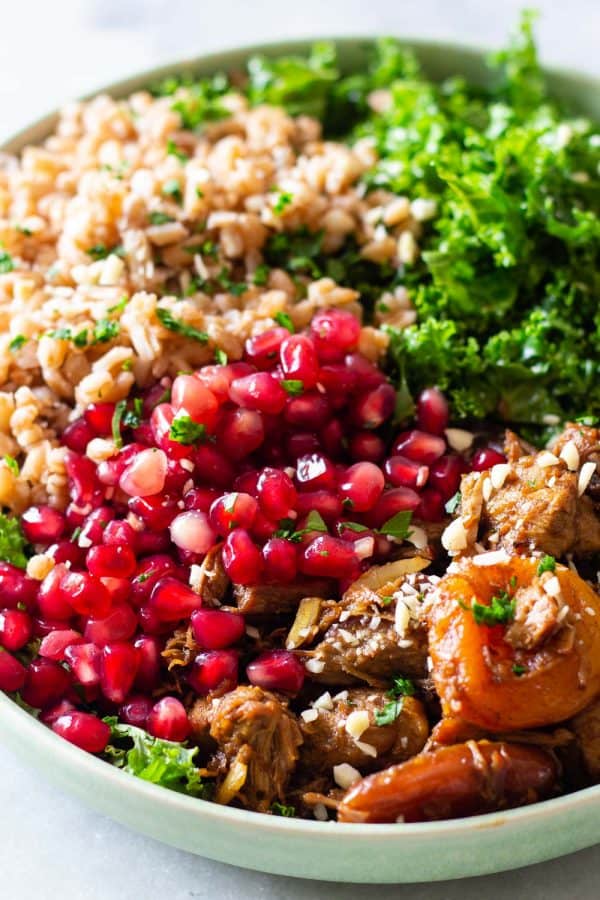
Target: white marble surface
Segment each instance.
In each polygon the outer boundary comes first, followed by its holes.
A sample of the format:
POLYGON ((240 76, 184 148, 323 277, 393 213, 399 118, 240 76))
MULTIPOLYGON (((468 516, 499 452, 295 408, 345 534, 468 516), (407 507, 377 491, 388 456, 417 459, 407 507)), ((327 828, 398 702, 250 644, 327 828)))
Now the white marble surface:
MULTIPOLYGON (((117 0, 0 0, 2 34, 0 48, 0 140, 66 99, 143 68, 225 46, 304 35, 387 33, 418 35, 498 46, 515 20, 523 0, 302 0, 294 4, 284 0, 117 0)), ((342 886, 245 872, 179 852, 131 832, 91 812, 48 785, 0 746, 0 897, 4 900, 144 900, 199 898, 282 900, 362 898, 428 900, 496 900, 526 897, 530 900, 589 900, 599 896, 600 846, 561 860, 497 876, 433 885, 392 887, 342 886)), ((543 57, 550 64, 575 66, 600 74, 600 58, 597 49, 600 26, 599 0, 537 0, 534 5, 543 11, 538 29, 543 57)))

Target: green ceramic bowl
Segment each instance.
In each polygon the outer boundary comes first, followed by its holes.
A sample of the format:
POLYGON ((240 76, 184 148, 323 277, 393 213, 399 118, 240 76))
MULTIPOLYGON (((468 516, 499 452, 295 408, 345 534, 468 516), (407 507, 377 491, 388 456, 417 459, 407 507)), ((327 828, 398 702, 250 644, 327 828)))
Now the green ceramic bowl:
MULTIPOLYGON (((232 809, 174 793, 131 777, 60 739, 0 692, 0 740, 63 789, 74 794, 95 809, 136 830, 184 850, 235 865, 273 873, 338 881, 375 883, 430 881, 490 873, 535 863, 589 846, 600 840, 600 786, 512 811, 438 823, 363 826, 279 818, 232 809)), ((170 65, 103 88, 114 96, 124 96, 165 76, 184 71, 204 74, 241 67, 250 54, 258 51, 273 56, 306 50, 311 41, 304 40, 228 51, 170 65)), ((414 41, 410 41, 429 76, 437 79, 457 73, 482 83, 488 76, 482 52, 453 45, 414 41)), ((600 81, 581 75, 553 71, 548 75, 554 93, 582 112, 600 119, 600 81)), ((43 140, 55 125, 56 115, 49 115, 3 144, 3 150, 16 153, 25 145, 43 140)), ((364 63, 370 40, 345 38, 336 41, 344 69, 357 72, 364 63)))

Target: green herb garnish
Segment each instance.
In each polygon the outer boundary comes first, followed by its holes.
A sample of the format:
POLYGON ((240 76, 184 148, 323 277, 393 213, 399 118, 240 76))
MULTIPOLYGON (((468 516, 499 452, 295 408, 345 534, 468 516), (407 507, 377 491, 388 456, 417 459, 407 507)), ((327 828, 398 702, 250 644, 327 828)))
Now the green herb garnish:
POLYGON ((263 286, 267 284, 270 271, 270 267, 265 264, 259 264, 254 271, 252 278, 253 284, 256 286, 263 286))
POLYGON ((379 530, 381 534, 392 537, 398 540, 405 540, 410 534, 410 524, 412 517, 412 513, 409 509, 397 513, 383 524, 379 530))
POLYGON ((220 348, 215 348, 215 358, 216 362, 220 365, 227 365, 228 361, 227 353, 220 348))
POLYGON ((164 308, 156 308, 156 316, 164 327, 173 332, 196 340, 202 343, 207 343, 209 338, 207 333, 199 330, 194 327, 189 325, 183 321, 175 318, 169 310, 164 308))
POLYGON ((181 187, 179 181, 174 178, 168 180, 163 184, 162 191, 163 195, 170 196, 175 202, 180 203, 182 202, 183 198, 181 187))
POLYGON ((121 400, 116 403, 112 418, 111 425, 112 435, 115 446, 119 449, 121 449, 123 445, 121 430, 122 420, 125 414, 127 405, 125 400, 121 400))
POLYGON ((14 270, 14 264, 13 259, 11 255, 5 251, 0 249, 0 274, 5 274, 9 273, 14 270))
POLYGON ((526 671, 526 667, 518 664, 513 664, 512 668, 512 672, 518 677, 522 676, 526 671))
POLYGON ((10 455, 5 454, 3 458, 5 463, 9 469, 15 476, 19 476, 19 465, 16 459, 10 455))
POLYGON ((457 491, 445 504, 445 510, 447 514, 451 515, 455 513, 461 502, 461 492, 457 491))
POLYGON ((0 513, 0 560, 8 562, 22 569, 26 569, 27 561, 26 549, 27 545, 21 529, 19 521, 15 518, 11 518, 5 514, 0 513))
POLYGON ((273 317, 276 322, 281 326, 287 329, 291 334, 295 333, 295 328, 293 323, 289 315, 283 311, 279 311, 273 317))
POLYGON ((281 386, 286 392, 292 396, 297 396, 302 394, 304 390, 304 384, 302 380, 296 379, 282 379, 280 382, 281 386))
POLYGON ((160 211, 153 211, 148 214, 148 219, 151 225, 156 226, 160 226, 165 224, 170 223, 175 221, 174 217, 164 212, 160 211))
POLYGON ((283 214, 286 209, 293 201, 293 194, 286 192, 281 191, 273 205, 273 213, 278 216, 283 214))
POLYGON ((540 561, 537 568, 537 575, 540 576, 545 572, 549 571, 554 573, 556 566, 556 561, 554 557, 550 555, 545 555, 540 561))
POLYGON ((101 319, 95 324, 93 331, 93 339, 92 343, 105 343, 117 337, 120 331, 120 326, 118 322, 105 319, 101 319))
POLYGON ((184 163, 188 161, 189 157, 184 151, 180 150, 176 143, 171 139, 167 140, 167 145, 166 149, 167 155, 171 155, 176 157, 180 162, 184 163))
POLYGON ((509 595, 507 591, 502 591, 497 595, 492 596, 489 605, 481 604, 475 601, 470 606, 466 605, 463 601, 459 601, 462 608, 471 611, 475 620, 478 625, 486 625, 492 627, 501 624, 507 624, 513 620, 515 614, 516 600, 509 595))
POLYGON ((19 350, 26 343, 28 338, 21 334, 16 336, 10 341, 9 346, 9 350, 12 352, 19 350))
POLYGON ((272 814, 283 817, 294 817, 296 812, 295 807, 291 805, 285 805, 277 801, 274 801, 271 807, 272 814))
POLYGON ((194 444, 204 439, 206 435, 206 429, 205 425, 194 421, 188 414, 179 414, 173 419, 169 433, 169 439, 182 444, 189 445, 194 444))

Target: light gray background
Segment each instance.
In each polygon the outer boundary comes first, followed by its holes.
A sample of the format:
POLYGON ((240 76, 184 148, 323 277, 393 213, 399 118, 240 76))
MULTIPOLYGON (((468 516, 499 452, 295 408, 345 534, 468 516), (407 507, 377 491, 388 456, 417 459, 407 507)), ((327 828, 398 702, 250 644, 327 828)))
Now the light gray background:
MULTIPOLYGON (((0 0, 0 141, 67 98, 139 70, 175 59, 226 46, 291 36, 382 33, 420 36, 499 46, 517 16, 523 0, 295 0, 89 0, 0 0)), ((247 872, 187 855, 135 834, 91 812, 49 786, 0 746, 0 897, 5 900, 181 900, 199 898, 280 900, 392 898, 418 900, 496 900, 526 897, 530 900, 590 900, 599 896, 600 846, 561 860, 497 876, 424 886, 370 887, 300 881, 247 872)), ((543 59, 552 65, 573 66, 600 74, 600 0, 532 0, 543 13, 538 28, 543 59)))

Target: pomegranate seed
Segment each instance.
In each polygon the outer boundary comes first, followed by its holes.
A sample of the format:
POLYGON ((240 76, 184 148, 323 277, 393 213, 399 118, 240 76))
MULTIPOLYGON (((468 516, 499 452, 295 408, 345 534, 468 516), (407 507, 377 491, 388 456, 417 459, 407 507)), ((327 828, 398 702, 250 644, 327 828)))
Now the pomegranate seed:
POLYGON ((62 699, 69 689, 71 682, 70 674, 59 664, 50 660, 39 658, 33 660, 28 667, 24 685, 21 690, 21 696, 30 706, 41 709, 62 699))
POLYGON ((73 503, 82 508, 91 503, 100 487, 96 477, 96 468, 91 459, 68 451, 65 456, 65 466, 69 483, 70 492, 73 503))
POLYGON ((114 520, 107 523, 102 536, 103 543, 108 546, 126 546, 135 551, 136 546, 137 534, 128 522, 123 520, 114 520))
POLYGON ((143 520, 147 527, 154 531, 165 531, 179 510, 175 498, 162 494, 157 494, 151 496, 141 497, 139 496, 131 497, 128 502, 129 509, 137 516, 143 520))
POLYGON ((76 711, 58 717, 52 725, 52 730, 63 738, 81 749, 91 753, 100 753, 105 749, 110 739, 111 731, 110 726, 95 716, 84 712, 76 711))
MULTIPOLYGON (((228 488, 235 476, 235 472, 230 462, 221 452, 211 445, 206 444, 198 447, 194 453, 194 458, 196 477, 204 483, 221 488, 228 488)), ((241 433, 231 437, 239 442, 235 452, 239 452, 243 447, 244 452, 250 452, 247 433, 244 437, 241 433)), ((251 417, 261 415, 253 412, 239 410, 240 413, 245 413, 251 417)), ((232 455, 231 448, 227 446, 228 455, 232 455)))
POLYGON ((213 431, 216 423, 219 403, 214 394, 197 378, 191 375, 180 375, 173 381, 171 404, 178 413, 185 412, 196 422, 204 425, 209 432, 213 431))
MULTIPOLYGON (((232 460, 239 460, 249 455, 262 445, 264 438, 264 423, 260 412, 248 409, 235 409, 226 412, 218 428, 218 443, 232 460)), ((232 469, 228 480, 219 481, 217 486, 225 486, 230 483, 234 476, 232 469)))
POLYGON ((46 725, 51 727, 56 720, 61 717, 77 710, 75 706, 69 699, 64 699, 49 707, 40 714, 39 719, 46 725))
POLYGON ((190 730, 189 722, 183 704, 177 699, 167 695, 157 702, 152 708, 147 719, 147 728, 149 733, 157 738, 174 742, 182 742, 188 737, 190 730))
POLYGON ((379 427, 393 414, 396 403, 396 394, 394 389, 390 384, 384 383, 357 395, 353 408, 353 420, 358 427, 366 429, 374 429, 379 427))
POLYGON ((337 578, 342 578, 353 568, 356 562, 356 557, 352 547, 346 542, 329 535, 321 534, 309 543, 303 552, 300 562, 300 567, 305 574, 319 576, 327 576, 337 578))
POLYGON ((31 639, 33 628, 32 619, 27 613, 17 609, 10 609, 0 612, 0 644, 5 650, 14 651, 21 649, 31 639))
POLYGON ((233 380, 230 389, 230 399, 239 406, 270 414, 278 414, 283 410, 288 395, 271 373, 265 372, 258 372, 233 380))
POLYGON ((485 471, 497 464, 506 463, 506 456, 491 447, 487 447, 478 450, 474 453, 471 463, 471 469, 474 471, 485 471))
POLYGON ((85 550, 72 541, 67 540, 63 540, 49 546, 45 552, 56 563, 70 563, 72 567, 78 567, 84 564, 85 550))
POLYGON ((285 379, 301 381, 304 389, 308 390, 316 386, 319 376, 319 364, 314 343, 308 336, 300 334, 296 335, 288 335, 283 341, 280 347, 280 360, 285 379))
POLYGON ((177 569, 175 562, 171 557, 164 554, 155 554, 142 561, 138 567, 136 575, 132 582, 132 600, 135 606, 141 606, 149 597, 158 580, 166 575, 176 577, 177 569))
POLYGON ((219 493, 216 489, 205 487, 194 487, 185 494, 183 498, 185 509, 196 509, 208 513, 215 500, 219 497, 219 493))
POLYGON ((272 690, 296 694, 302 689, 305 677, 305 671, 304 667, 294 654, 286 650, 272 650, 263 653, 247 666, 246 673, 251 684, 261 687, 266 690, 272 690))
POLYGON ((294 508, 297 498, 297 492, 289 476, 283 471, 273 468, 264 468, 261 473, 257 483, 258 500, 262 511, 269 519, 277 521, 290 515, 294 508))
POLYGON ((381 469, 371 462, 359 462, 347 469, 345 475, 340 484, 339 493, 343 503, 349 505, 351 509, 359 512, 371 509, 382 494, 385 482, 381 469))
POLYGON ((204 385, 208 387, 221 404, 227 402, 229 398, 229 389, 231 384, 235 379, 251 374, 255 371, 255 367, 243 362, 238 362, 223 366, 219 365, 209 366, 205 366, 199 371, 194 373, 194 377, 198 378, 204 385))
POLYGON ((104 485, 113 486, 117 485, 128 464, 135 460, 136 456, 147 448, 144 445, 136 442, 128 445, 124 448, 115 456, 101 462, 98 466, 96 472, 99 481, 104 485))
POLYGON ((447 428, 449 420, 449 410, 448 403, 444 395, 438 388, 432 387, 422 391, 417 402, 417 422, 420 429, 426 432, 437 435, 443 435, 445 429, 447 428))
POLYGON ((26 576, 23 570, 18 568, 7 562, 0 561, 0 595, 3 606, 11 609, 21 605, 26 607, 30 612, 34 609, 39 582, 26 576))
POLYGON ((69 664, 72 672, 77 683, 86 686, 98 685, 100 681, 101 650, 92 643, 76 643, 65 648, 64 655, 66 660, 69 664))
POLYGON ((111 598, 111 605, 120 604, 128 601, 131 589, 130 578, 124 578, 108 577, 104 576, 100 580, 109 593, 111 598))
POLYGON ((70 621, 51 619, 40 617, 35 617, 33 620, 33 637, 42 638, 56 631, 61 631, 70 629, 70 621))
POLYGON ((21 689, 25 681, 26 673, 26 669, 16 658, 6 651, 0 648, 0 690, 8 692, 13 692, 21 689))
POLYGON ((97 436, 109 436, 112 432, 112 424, 115 412, 115 404, 111 403, 92 403, 84 410, 84 420, 97 436))
POLYGON ((190 620, 193 633, 197 642, 202 649, 209 650, 223 649, 239 641, 245 633, 245 622, 242 615, 223 610, 205 609, 197 609, 192 615, 190 620))
POLYGON ((171 545, 170 538, 168 531, 164 530, 154 532, 148 531, 136 532, 136 551, 139 556, 143 556, 149 554, 160 554, 169 549, 171 545))
POLYGON ((339 419, 332 419, 321 429, 320 436, 321 442, 324 450, 328 455, 334 458, 339 458, 345 455, 347 444, 345 434, 346 429, 339 419))
POLYGON ((122 703, 133 685, 139 662, 138 653, 135 647, 125 642, 115 642, 104 646, 101 652, 101 675, 100 682, 102 692, 106 698, 116 703, 122 703))
POLYGON ((446 443, 443 438, 417 430, 402 432, 396 439, 393 446, 393 454, 403 456, 429 466, 446 452, 446 443))
POLYGON ((238 655, 235 650, 211 650, 199 653, 195 659, 188 678, 191 687, 201 696, 217 690, 224 693, 236 687, 238 675, 238 655))
POLYGON ((165 377, 151 387, 144 393, 143 398, 142 413, 145 418, 149 417, 156 407, 170 398, 171 390, 171 378, 165 377))
POLYGON ((350 455, 354 460, 359 461, 365 460, 370 462, 379 463, 385 454, 385 443, 379 436, 369 431, 360 431, 353 435, 349 443, 349 449, 350 455))
POLYGON ((365 357, 358 353, 354 353, 345 356, 345 365, 355 375, 357 382, 363 390, 375 388, 380 385, 387 383, 387 379, 384 373, 374 365, 365 357))
POLYGON ((445 514, 444 505, 444 499, 441 493, 430 487, 426 487, 421 494, 421 501, 415 512, 415 516, 420 519, 433 522, 442 520, 445 514))
POLYGON ((357 374, 343 364, 334 364, 332 365, 326 365, 321 368, 319 374, 319 383, 324 387, 331 405, 336 409, 344 407, 348 402, 348 398, 356 389, 359 384, 357 374))
POLYGON ((335 362, 344 358, 345 354, 354 350, 358 343, 360 335, 360 323, 355 316, 345 310, 332 309, 317 313, 312 320, 311 330, 319 358, 323 362, 335 362))
POLYGON ((247 529, 251 527, 258 510, 257 500, 249 494, 244 492, 232 492, 224 494, 211 505, 210 512, 210 520, 213 527, 220 535, 226 535, 232 528, 239 527, 247 529))
POLYGON ((286 447, 289 456, 293 461, 304 455, 309 455, 320 450, 320 444, 317 436, 309 432, 295 432, 287 436, 286 447))
POLYGON ((464 462, 459 456, 449 455, 445 455, 432 464, 429 475, 429 485, 439 491, 445 502, 459 490, 461 477, 465 468, 464 462))
POLYGON ((325 425, 330 415, 330 407, 327 398, 317 391, 310 391, 301 396, 290 398, 285 409, 284 417, 289 424, 303 429, 318 430, 325 425))
POLYGON ((65 518, 60 512, 46 505, 29 507, 22 515, 21 522, 23 532, 27 540, 32 543, 51 543, 59 539, 63 533, 65 526, 65 518))
POLYGON ((95 431, 91 428, 83 418, 79 418, 68 425, 62 433, 61 438, 62 443, 70 450, 78 454, 84 454, 88 444, 96 435, 95 431))
POLYGON ((150 597, 150 607, 162 621, 174 622, 180 619, 187 618, 193 611, 201 606, 202 602, 201 597, 175 578, 167 576, 156 582, 150 597))
POLYGON ((262 557, 260 552, 245 529, 238 528, 231 531, 228 535, 223 546, 222 555, 223 563, 226 571, 231 580, 236 584, 247 585, 258 584, 262 571, 262 557))
POLYGON ((170 527, 170 534, 172 542, 180 549, 195 553, 204 555, 213 547, 217 540, 217 534, 212 526, 206 513, 196 510, 191 510, 179 514, 172 521, 170 527))
POLYGON ((278 530, 279 524, 270 520, 259 510, 254 520, 251 531, 253 537, 257 538, 261 542, 270 539, 274 533, 278 530))
POLYGON ((144 497, 158 494, 163 490, 167 474, 167 457, 163 451, 155 448, 150 448, 141 452, 125 469, 119 480, 119 486, 127 495, 144 497))
POLYGON ((119 708, 119 718, 126 723, 142 729, 146 729, 147 720, 153 705, 151 699, 142 695, 133 695, 119 708))
POLYGON ((45 658, 58 662, 64 662, 66 658, 65 652, 68 647, 79 643, 83 643, 83 639, 80 633, 72 629, 50 631, 42 640, 39 649, 39 655, 45 658))
POLYGON ((286 328, 280 327, 276 327, 268 330, 247 340, 245 346, 245 354, 258 369, 265 370, 269 370, 273 368, 277 365, 281 345, 289 336, 289 332, 286 328))
POLYGON ((113 642, 127 641, 135 633, 137 626, 137 616, 129 604, 123 602, 114 606, 110 613, 105 618, 88 618, 84 631, 84 639, 100 647, 113 642))
POLYGON ((40 584, 37 600, 39 610, 43 617, 48 619, 67 620, 73 616, 73 609, 67 597, 62 590, 62 579, 70 572, 65 564, 59 563, 49 573, 40 584))
POLYGON ((144 634, 136 638, 134 642, 134 646, 138 652, 139 664, 134 684, 138 689, 150 692, 156 689, 160 680, 162 644, 157 637, 144 634))
POLYGON ((78 540, 79 546, 83 548, 102 543, 104 530, 107 526, 114 518, 114 512, 110 507, 101 506, 90 513, 84 520, 78 540))
POLYGON ((337 473, 335 467, 331 461, 320 453, 313 453, 302 456, 298 459, 296 465, 296 479, 302 491, 312 491, 320 489, 331 490, 335 490, 337 485, 337 473))
POLYGON ((104 545, 93 546, 88 552, 86 559, 86 564, 90 573, 99 578, 103 577, 112 578, 128 578, 136 571, 136 559, 131 549, 126 544, 104 545))
POLYGON ((325 490, 316 490, 318 491, 306 492, 299 494, 296 507, 299 516, 306 516, 312 511, 318 512, 324 520, 328 523, 335 521, 342 513, 343 508, 341 499, 337 495, 325 490))
POLYGON ((401 456, 393 456, 386 460, 384 467, 385 473, 389 482, 396 487, 404 486, 418 489, 425 485, 429 477, 429 468, 414 460, 401 456))
POLYGON ((272 538, 265 543, 262 552, 264 567, 264 578, 269 583, 289 583, 295 578, 297 570, 296 550, 293 544, 282 538, 272 538))
POLYGON ((407 487, 399 487, 384 492, 374 508, 365 514, 365 520, 368 525, 376 527, 380 527, 399 512, 416 510, 420 502, 420 495, 413 490, 407 487))
POLYGON ((112 607, 111 595, 99 579, 85 572, 68 572, 62 576, 60 583, 60 591, 65 599, 78 614, 86 616, 105 617, 112 607))
POLYGON ((191 476, 191 471, 185 466, 189 465, 190 460, 179 460, 167 459, 167 471, 164 484, 164 489, 166 493, 175 494, 181 494, 185 486, 189 484, 191 476))
POLYGON ((191 453, 191 447, 173 440, 170 438, 171 428, 176 415, 173 406, 168 403, 162 403, 153 410, 150 421, 155 444, 168 455, 169 458, 176 459, 189 458, 191 453))

